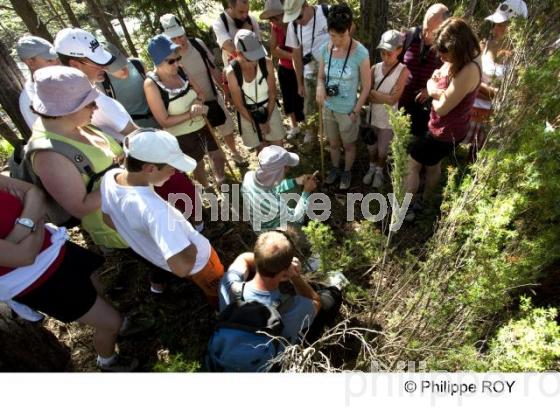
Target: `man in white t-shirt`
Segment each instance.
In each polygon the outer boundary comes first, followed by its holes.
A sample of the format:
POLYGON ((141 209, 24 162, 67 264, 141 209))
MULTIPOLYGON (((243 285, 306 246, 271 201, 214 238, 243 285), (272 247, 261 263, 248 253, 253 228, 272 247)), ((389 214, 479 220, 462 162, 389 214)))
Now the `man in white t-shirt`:
POLYGON ((30 77, 25 83, 19 98, 19 105, 20 111, 28 127, 32 129, 34 123, 38 116, 30 110, 31 102, 35 94, 35 84, 33 80, 33 74, 36 70, 53 65, 58 65, 60 62, 52 44, 46 40, 42 38, 34 36, 24 36, 18 40, 16 47, 16 51, 20 60, 27 65, 30 71, 30 77))
MULTIPOLYGON (((97 39, 90 33, 78 28, 67 28, 60 31, 55 38, 54 47, 62 64, 76 68, 83 72, 93 84, 103 82, 105 73, 104 68, 114 61, 114 57, 100 45, 97 39)), ((91 123, 117 140, 121 142, 126 135, 138 128, 124 107, 117 101, 101 93, 96 100, 98 109, 94 112, 91 123)))
POLYGON ((208 49, 203 41, 198 38, 187 38, 184 28, 174 14, 166 14, 160 17, 160 22, 165 34, 176 44, 180 46, 181 64, 189 78, 196 79, 196 83, 202 90, 206 101, 217 101, 224 113, 226 118, 225 123, 215 128, 223 138, 225 143, 231 151, 234 162, 238 165, 247 165, 247 163, 240 154, 235 143, 233 118, 230 113, 226 108, 222 94, 222 73, 216 68, 214 55, 208 49))
MULTIPOLYGON (((328 5, 311 6, 304 0, 285 0, 284 5, 284 22, 288 23, 285 46, 293 48, 292 57, 298 85, 298 93, 304 97, 304 114, 308 116, 319 111, 315 101, 317 83, 318 57, 320 48, 329 40, 327 24, 328 5)), ((314 140, 316 133, 316 129, 308 128, 303 141, 307 143, 314 140)))
MULTIPOLYGON (((136 253, 161 271, 170 272, 179 277, 191 279, 204 291, 210 304, 217 309, 219 281, 225 272, 216 252, 205 237, 196 231, 183 215, 154 192, 153 186, 161 186, 178 170, 184 172, 193 172, 197 161, 182 153, 176 137, 165 131, 147 128, 137 130, 125 138, 123 146, 126 154, 125 170, 115 169, 105 173, 100 187, 103 217, 108 225, 114 227, 136 253)), ((166 282, 155 283, 152 276, 152 293, 162 293, 166 282)), ((188 202, 189 198, 181 198, 188 202)))
POLYGON ((237 32, 241 29, 247 29, 254 32, 260 40, 262 38, 258 24, 255 18, 249 15, 249 4, 248 0, 228 0, 229 7, 213 22, 212 27, 216 36, 218 45, 222 50, 222 57, 225 68, 236 55, 236 49, 234 43, 234 39, 237 32))

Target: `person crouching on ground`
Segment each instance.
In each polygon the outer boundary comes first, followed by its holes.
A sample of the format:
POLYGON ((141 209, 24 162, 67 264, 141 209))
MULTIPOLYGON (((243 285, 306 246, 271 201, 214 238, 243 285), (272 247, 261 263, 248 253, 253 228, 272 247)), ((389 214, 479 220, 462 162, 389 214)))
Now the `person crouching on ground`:
POLYGON ((312 175, 302 175, 296 178, 284 179, 286 171, 289 167, 296 167, 299 163, 299 155, 291 153, 281 147, 275 146, 267 146, 258 155, 259 167, 254 171, 250 171, 245 174, 241 189, 244 207, 249 210, 249 215, 253 230, 257 232, 271 229, 286 228, 288 222, 300 225, 304 220, 310 194, 317 189, 317 179, 312 175), (293 190, 298 185, 303 185, 303 191, 294 209, 290 208, 281 194, 293 190))
POLYGON ((134 251, 156 268, 151 278, 152 292, 159 293, 163 291, 170 272, 179 277, 193 280, 204 292, 209 302, 213 307, 217 307, 217 289, 224 270, 217 254, 207 239, 195 230, 189 222, 176 210, 154 192, 152 186, 160 186, 177 171, 190 172, 196 167, 196 161, 181 152, 177 138, 165 131, 153 129, 141 129, 126 137, 124 144, 125 154, 125 170, 117 169, 107 172, 102 181, 101 192, 103 217, 107 224, 114 227, 129 244, 134 251))

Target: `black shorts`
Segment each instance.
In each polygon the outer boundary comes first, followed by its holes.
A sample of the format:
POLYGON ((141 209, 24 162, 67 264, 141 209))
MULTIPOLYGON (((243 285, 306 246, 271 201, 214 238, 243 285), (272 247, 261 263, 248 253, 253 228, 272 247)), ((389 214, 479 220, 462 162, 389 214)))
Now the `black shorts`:
POLYGON ((456 145, 453 143, 439 141, 433 137, 429 132, 423 137, 419 138, 412 144, 410 154, 414 160, 425 166, 433 166, 439 163, 444 158, 454 151, 456 145))
POLYGON ((206 151, 211 152, 219 149, 214 139, 207 126, 206 125, 202 128, 189 134, 185 134, 177 137, 178 139, 179 145, 183 153, 191 157, 197 162, 201 161, 205 155, 206 151))
POLYGON ((298 93, 298 86, 295 71, 279 65, 278 68, 278 77, 283 98, 283 103, 284 113, 287 115, 294 114, 298 122, 301 122, 305 120, 304 111, 304 99, 298 93))
POLYGON ((403 105, 406 114, 409 114, 411 118, 411 134, 417 137, 423 137, 428 131, 428 122, 429 122, 431 106, 430 103, 422 104, 415 102, 403 105))
POLYGON ((130 248, 126 249, 126 253, 131 257, 145 266, 149 270, 149 274, 150 282, 160 285, 164 285, 168 283, 175 275, 171 272, 165 270, 154 264, 140 255, 130 248))
POLYGON ((104 264, 104 258, 68 241, 64 258, 60 266, 48 280, 39 287, 21 297, 13 298, 18 302, 22 303, 33 309, 44 313, 66 323, 73 322, 86 314, 93 306, 97 297, 97 292, 90 279, 91 274, 104 264))

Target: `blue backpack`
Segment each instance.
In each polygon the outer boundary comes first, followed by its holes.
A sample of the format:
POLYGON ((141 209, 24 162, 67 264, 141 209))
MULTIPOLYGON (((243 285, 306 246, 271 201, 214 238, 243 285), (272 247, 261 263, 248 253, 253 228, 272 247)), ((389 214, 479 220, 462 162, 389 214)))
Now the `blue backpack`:
POLYGON ((209 371, 220 372, 262 372, 267 370, 267 363, 283 350, 283 346, 271 336, 281 336, 284 327, 278 310, 274 307, 268 306, 256 301, 235 300, 220 314, 216 329, 209 342, 206 358, 206 366, 209 371))

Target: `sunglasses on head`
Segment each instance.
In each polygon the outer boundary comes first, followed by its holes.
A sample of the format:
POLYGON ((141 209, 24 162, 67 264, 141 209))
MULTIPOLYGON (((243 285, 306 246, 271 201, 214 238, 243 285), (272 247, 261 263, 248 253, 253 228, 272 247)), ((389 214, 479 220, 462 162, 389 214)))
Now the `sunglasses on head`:
POLYGON ((165 62, 170 65, 172 65, 178 62, 180 62, 181 58, 182 57, 176 57, 178 58, 170 59, 166 59, 165 62))

